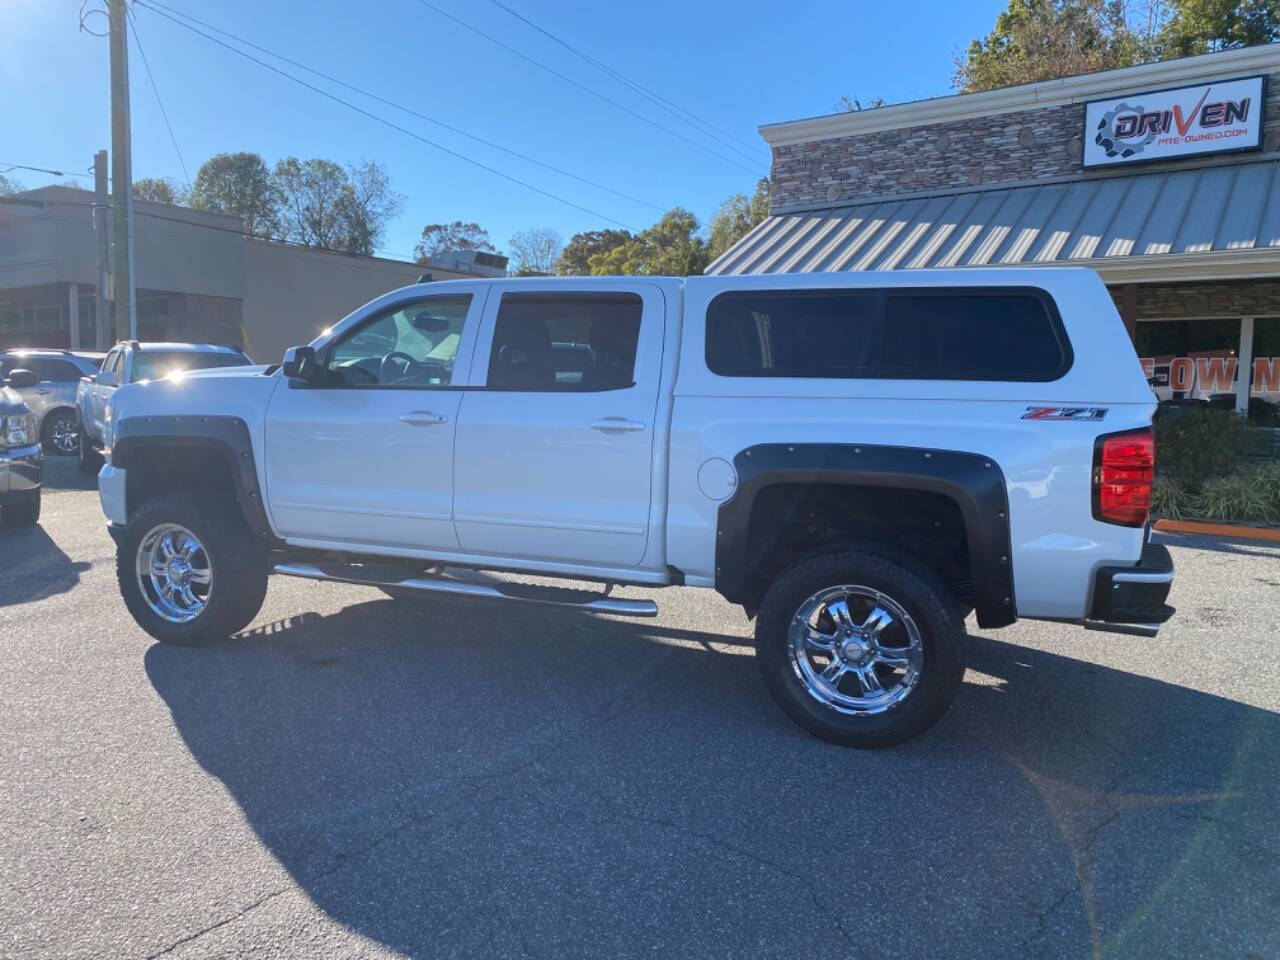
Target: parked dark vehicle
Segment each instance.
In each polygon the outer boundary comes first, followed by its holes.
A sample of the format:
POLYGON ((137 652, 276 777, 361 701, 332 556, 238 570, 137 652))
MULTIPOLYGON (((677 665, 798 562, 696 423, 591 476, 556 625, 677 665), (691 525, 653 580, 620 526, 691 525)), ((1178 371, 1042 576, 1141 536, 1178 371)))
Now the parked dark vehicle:
POLYGON ((43 452, 38 438, 37 419, 18 391, 32 387, 38 382, 33 372, 16 367, 8 376, 9 386, 0 386, 0 520, 4 525, 29 526, 37 522, 40 516, 43 452))

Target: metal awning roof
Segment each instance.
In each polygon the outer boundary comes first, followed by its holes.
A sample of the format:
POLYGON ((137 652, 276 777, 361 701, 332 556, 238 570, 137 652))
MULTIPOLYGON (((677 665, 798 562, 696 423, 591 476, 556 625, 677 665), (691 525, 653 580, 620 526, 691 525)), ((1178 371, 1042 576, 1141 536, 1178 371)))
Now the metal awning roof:
POLYGON ((1208 261, 1205 255, 1280 251, 1280 160, 1040 185, 1015 186, 771 216, 708 267, 709 274, 875 270, 977 266, 1076 264, 1100 269, 1161 259, 1208 261))

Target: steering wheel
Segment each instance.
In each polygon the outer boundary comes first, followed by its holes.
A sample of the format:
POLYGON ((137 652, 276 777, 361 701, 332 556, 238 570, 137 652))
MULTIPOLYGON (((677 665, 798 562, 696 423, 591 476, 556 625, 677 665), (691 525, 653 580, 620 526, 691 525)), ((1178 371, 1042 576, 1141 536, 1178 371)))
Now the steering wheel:
POLYGON ((382 358, 379 371, 379 382, 386 383, 403 378, 416 362, 414 358, 403 352, 396 350, 388 353, 382 358), (403 367, 397 370, 394 366, 399 361, 403 361, 403 367))

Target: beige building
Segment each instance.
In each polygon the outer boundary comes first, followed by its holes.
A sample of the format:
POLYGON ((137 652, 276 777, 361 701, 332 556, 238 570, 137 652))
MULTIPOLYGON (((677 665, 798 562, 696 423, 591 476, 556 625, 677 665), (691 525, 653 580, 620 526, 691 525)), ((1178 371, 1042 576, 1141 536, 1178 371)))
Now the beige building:
POLYGON ((710 274, 1071 264, 1094 268, 1107 284, 1160 396, 1210 398, 1263 418, 1275 417, 1280 399, 1280 45, 1269 45, 1007 88, 763 126, 760 131, 773 150, 771 216, 709 267, 710 274))
MULTIPOLYGON (((137 199, 134 204, 138 335, 140 339, 228 343, 245 348, 256 361, 277 361, 288 346, 306 342, 354 308, 394 288, 413 283, 426 271, 434 279, 464 278, 473 274, 381 258, 356 256, 242 236, 239 218, 137 199)), ((96 298, 100 261, 93 221, 93 193, 57 186, 32 190, 0 202, 0 349, 23 346, 102 350, 127 333, 128 323, 97 316, 96 298)))

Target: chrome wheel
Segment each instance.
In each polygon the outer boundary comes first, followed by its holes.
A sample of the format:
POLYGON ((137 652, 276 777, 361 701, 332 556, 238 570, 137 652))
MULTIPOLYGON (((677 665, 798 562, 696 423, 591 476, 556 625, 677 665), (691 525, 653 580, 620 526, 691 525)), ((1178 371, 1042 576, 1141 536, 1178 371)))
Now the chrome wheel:
POLYGON ((841 585, 820 590, 800 605, 787 632, 792 669, 809 695, 831 709, 844 714, 878 714, 901 703, 917 686, 923 667, 923 652, 919 628, 904 608, 893 599, 867 586, 841 585))
POLYGON ((50 443, 57 452, 66 455, 72 455, 77 453, 79 448, 79 431, 75 416, 62 414, 56 417, 48 427, 48 434, 50 443))
POLYGON ((207 552, 199 540, 186 528, 177 524, 162 524, 149 530, 140 541, 136 557, 136 571, 138 583, 143 598, 152 611, 164 620, 175 623, 189 622, 199 616, 207 606, 212 584, 212 573, 207 552))

